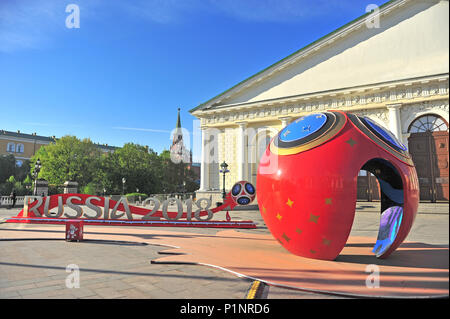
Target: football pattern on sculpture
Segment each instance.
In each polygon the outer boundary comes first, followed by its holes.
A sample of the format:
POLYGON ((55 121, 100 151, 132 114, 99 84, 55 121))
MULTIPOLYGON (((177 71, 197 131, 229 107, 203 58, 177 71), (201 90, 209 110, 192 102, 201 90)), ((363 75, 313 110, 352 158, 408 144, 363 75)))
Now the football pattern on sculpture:
POLYGON ((255 199, 256 193, 255 187, 249 182, 245 181, 240 181, 236 183, 232 186, 231 192, 231 196, 234 202, 235 202, 240 205, 247 205, 249 204, 255 199))

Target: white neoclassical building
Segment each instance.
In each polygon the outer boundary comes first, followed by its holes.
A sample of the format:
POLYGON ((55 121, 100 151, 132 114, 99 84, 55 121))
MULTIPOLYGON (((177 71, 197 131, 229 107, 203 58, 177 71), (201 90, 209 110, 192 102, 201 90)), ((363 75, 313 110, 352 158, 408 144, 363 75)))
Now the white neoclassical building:
MULTIPOLYGON (((449 109, 449 0, 392 0, 370 13, 364 15, 303 48, 191 110, 192 114, 201 120, 202 134, 201 193, 219 194, 223 186, 219 166, 224 160, 229 166, 225 186, 228 191, 237 180, 248 180, 256 184, 256 173, 260 155, 272 137, 283 127, 293 120, 308 113, 331 109, 348 111, 367 116, 389 129, 408 147, 416 165, 420 181, 422 200, 448 200, 448 133, 449 109)), ((375 198, 371 179, 361 174, 358 193, 359 198, 375 198)))

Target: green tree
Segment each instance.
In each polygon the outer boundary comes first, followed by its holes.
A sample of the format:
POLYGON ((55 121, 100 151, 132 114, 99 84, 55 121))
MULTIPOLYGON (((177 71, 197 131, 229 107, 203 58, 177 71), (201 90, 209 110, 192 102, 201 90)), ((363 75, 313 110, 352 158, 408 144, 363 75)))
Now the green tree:
POLYGON ((14 175, 17 181, 24 181, 28 175, 30 171, 30 164, 29 160, 23 160, 21 166, 16 166, 14 175))
POLYGON ((178 163, 174 163, 171 159, 170 155, 170 151, 165 150, 160 154, 161 162, 161 167, 159 173, 162 177, 162 187, 164 193, 192 192, 198 189, 198 186, 195 182, 195 176, 194 172, 190 168, 190 163, 186 163, 182 162, 178 163))
POLYGON ((39 174, 39 178, 43 178, 51 184, 61 185, 66 181, 74 181, 78 182, 80 187, 85 186, 92 181, 98 168, 101 155, 101 151, 92 143, 90 139, 86 139, 80 140, 74 136, 64 136, 52 144, 41 147, 30 160, 31 174, 34 170, 34 165, 39 157, 42 166, 39 174))
POLYGON ((15 173, 15 159, 14 155, 10 154, 8 155, 1 155, 0 158, 0 184, 5 183, 8 178, 15 173))
POLYGON ((95 183, 91 182, 92 183, 89 183, 85 186, 80 188, 80 193, 83 194, 96 195, 98 193, 97 189, 97 185, 95 183))
POLYGON ((23 184, 27 186, 31 186, 32 184, 32 180, 30 176, 31 175, 27 175, 23 182, 23 184))
POLYGON ((96 182, 102 190, 105 189, 107 193, 122 194, 124 190, 125 193, 136 192, 136 188, 141 192, 149 194, 159 192, 161 188, 157 173, 160 166, 158 155, 152 150, 140 145, 132 143, 128 143, 111 154, 106 154, 102 156, 96 178, 96 182), (122 177, 126 180, 125 184, 122 183, 122 177))

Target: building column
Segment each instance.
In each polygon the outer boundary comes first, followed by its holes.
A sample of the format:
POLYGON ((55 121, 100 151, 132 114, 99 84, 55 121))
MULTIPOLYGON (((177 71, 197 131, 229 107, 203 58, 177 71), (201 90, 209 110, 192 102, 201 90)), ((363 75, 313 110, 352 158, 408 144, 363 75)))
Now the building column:
POLYGON ((399 141, 403 142, 402 126, 401 124, 400 109, 402 105, 401 103, 397 104, 388 104, 387 106, 389 113, 389 130, 396 136, 399 141))
POLYGON ((281 121, 282 125, 281 124, 282 128, 286 127, 289 123, 291 119, 291 117, 287 116, 289 117, 280 117, 279 120, 281 121))
POLYGON ((200 183, 200 191, 204 191, 209 190, 210 187, 209 182, 209 163, 208 152, 209 148, 207 144, 208 142, 208 137, 207 128, 202 126, 201 131, 201 138, 202 142, 201 155, 201 162, 200 183))
POLYGON ((237 173, 237 177, 238 181, 246 180, 246 169, 245 143, 247 122, 240 122, 236 124, 240 125, 239 126, 238 128, 237 145, 237 166, 238 168, 237 173))

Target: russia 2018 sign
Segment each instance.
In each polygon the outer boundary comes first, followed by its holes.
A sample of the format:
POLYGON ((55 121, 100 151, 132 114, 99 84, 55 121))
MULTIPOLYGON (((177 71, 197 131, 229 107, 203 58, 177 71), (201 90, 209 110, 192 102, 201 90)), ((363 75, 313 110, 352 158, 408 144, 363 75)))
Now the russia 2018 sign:
MULTIPOLYGON (((170 198, 161 202, 156 198, 151 197, 144 200, 140 207, 129 204, 125 196, 116 201, 109 198, 82 194, 61 194, 44 197, 38 196, 26 196, 24 202, 24 209, 15 217, 9 218, 6 222, 27 223, 64 224, 69 220, 80 220, 85 225, 114 225, 147 226, 191 227, 256 228, 255 224, 251 221, 212 221, 213 215, 224 210, 232 210, 239 204, 238 198, 230 193, 226 196, 223 204, 211 209, 211 199, 201 198, 197 200, 188 199, 183 203, 180 199, 170 198), (176 211, 169 211, 169 205, 176 205, 176 211), (137 214, 140 218, 136 219, 137 214)), ((248 202, 253 200, 254 195, 248 202)))

